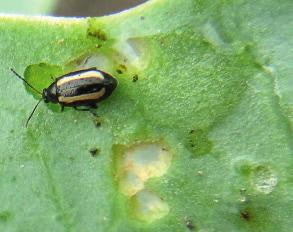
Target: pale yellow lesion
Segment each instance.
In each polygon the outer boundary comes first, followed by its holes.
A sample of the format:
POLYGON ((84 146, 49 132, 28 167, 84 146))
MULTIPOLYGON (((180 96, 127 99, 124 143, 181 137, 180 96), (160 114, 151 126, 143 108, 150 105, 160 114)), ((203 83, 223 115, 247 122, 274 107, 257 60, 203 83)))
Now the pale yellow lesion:
POLYGON ((168 204, 156 194, 147 190, 144 189, 136 194, 132 199, 134 206, 134 213, 139 219, 144 221, 148 223, 150 223, 165 216, 169 213, 170 209, 168 204))
POLYGON ((119 191, 128 196, 132 196, 144 188, 144 180, 141 179, 137 174, 132 171, 126 171, 120 176, 119 185, 119 191))
POLYGON ((100 80, 103 80, 104 78, 103 74, 100 72, 96 70, 97 71, 91 70, 93 71, 86 71, 82 73, 66 77, 63 78, 57 81, 57 87, 59 87, 69 82, 82 79, 92 78, 96 78, 100 80))
POLYGON ((93 100, 97 100, 101 98, 105 93, 106 92, 105 88, 100 89, 102 90, 92 93, 86 94, 75 96, 70 97, 60 96, 58 97, 58 101, 66 104, 75 102, 80 101, 93 100))
POLYGON ((138 143, 125 150, 125 151, 118 163, 117 177, 118 181, 119 191, 133 200, 135 215, 140 219, 147 222, 151 222, 168 214, 169 210, 168 204, 161 199, 157 194, 148 190, 145 186, 147 180, 154 177, 161 177, 166 173, 170 166, 172 157, 170 151, 167 149, 159 142, 149 142, 145 143, 138 143))
POLYGON ((125 161, 124 159, 123 165, 126 170, 134 172, 142 181, 146 181, 152 177, 159 177, 165 174, 171 163, 171 157, 168 151, 156 143, 148 143, 146 144, 140 144, 137 146, 133 147, 126 151, 125 161))

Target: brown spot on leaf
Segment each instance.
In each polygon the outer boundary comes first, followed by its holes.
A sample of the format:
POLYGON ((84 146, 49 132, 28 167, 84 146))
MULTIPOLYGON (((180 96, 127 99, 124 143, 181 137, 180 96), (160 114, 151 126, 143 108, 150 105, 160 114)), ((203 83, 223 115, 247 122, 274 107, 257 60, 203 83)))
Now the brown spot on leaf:
POLYGON ((126 65, 122 64, 120 64, 119 67, 121 70, 127 71, 127 69, 126 65))
POLYGON ((95 37, 100 40, 102 41, 106 41, 107 39, 106 33, 104 32, 100 29, 96 30, 88 30, 88 35, 94 37, 95 37))

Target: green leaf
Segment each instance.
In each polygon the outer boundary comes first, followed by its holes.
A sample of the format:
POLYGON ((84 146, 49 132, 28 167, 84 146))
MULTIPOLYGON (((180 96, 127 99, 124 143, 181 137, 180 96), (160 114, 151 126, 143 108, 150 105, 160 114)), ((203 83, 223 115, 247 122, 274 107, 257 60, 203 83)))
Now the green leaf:
POLYGON ((0 145, 0 231, 234 231, 289 231, 293 224, 290 216, 293 212, 293 185, 291 171, 293 167, 292 144, 293 107, 292 83, 292 37, 291 2, 287 0, 279 1, 233 1, 153 0, 131 10, 102 18, 72 19, 45 17, 22 17, 0 16, 1 85, 0 118, 1 122, 0 145), (98 116, 68 108, 63 112, 54 104, 40 104, 28 127, 24 127, 27 118, 39 96, 13 75, 8 68, 13 68, 39 90, 47 87, 54 78, 74 70, 92 66, 96 66, 117 78, 119 85, 111 97, 100 103, 96 112, 98 116))

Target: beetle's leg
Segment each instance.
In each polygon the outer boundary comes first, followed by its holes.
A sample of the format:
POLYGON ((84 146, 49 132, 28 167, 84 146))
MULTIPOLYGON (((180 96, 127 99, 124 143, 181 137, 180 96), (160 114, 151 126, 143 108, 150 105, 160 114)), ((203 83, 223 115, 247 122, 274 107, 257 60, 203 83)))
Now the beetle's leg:
POLYGON ((96 117, 98 116, 94 110, 95 109, 97 109, 97 105, 96 103, 92 103, 86 106, 89 108, 79 108, 76 106, 74 106, 74 109, 80 111, 89 111, 92 115, 96 117))
POLYGON ((97 103, 93 103, 89 105, 91 114, 95 117, 97 117, 98 116, 95 110, 96 108, 97 110, 97 103))
POLYGON ((97 104, 95 103, 93 103, 89 106, 93 109, 97 109, 97 104))
POLYGON ((74 106, 74 109, 78 111, 90 111, 90 108, 79 108, 76 106, 74 106))
POLYGON ((64 110, 64 107, 66 107, 62 104, 60 104, 61 106, 61 112, 65 111, 64 110))
POLYGON ((94 117, 98 117, 98 115, 94 109, 96 108, 92 108, 91 107, 90 112, 94 117))

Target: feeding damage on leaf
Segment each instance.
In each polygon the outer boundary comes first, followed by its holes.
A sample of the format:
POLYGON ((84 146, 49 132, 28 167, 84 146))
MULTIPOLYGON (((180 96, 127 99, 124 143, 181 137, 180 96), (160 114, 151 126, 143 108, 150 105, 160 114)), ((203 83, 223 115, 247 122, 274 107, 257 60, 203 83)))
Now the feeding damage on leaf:
POLYGON ((151 222, 164 216, 169 213, 169 207, 167 203, 153 192, 149 191, 145 186, 145 182, 150 178, 163 176, 167 171, 171 163, 172 157, 169 150, 160 142, 146 142, 144 143, 137 143, 129 147, 119 146, 115 149, 116 165, 115 179, 118 181, 118 188, 120 192, 130 198, 133 206, 133 209, 137 218, 147 222, 151 222))

